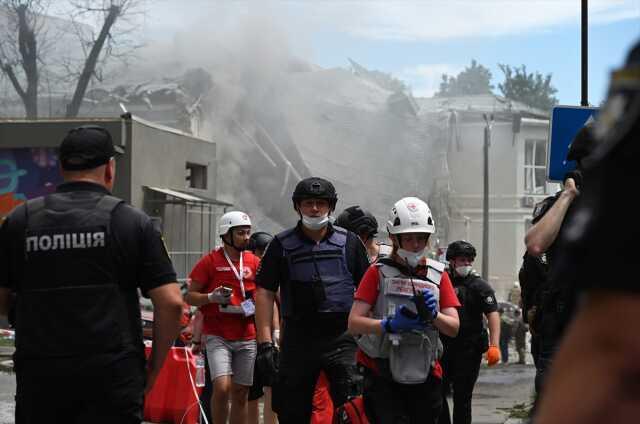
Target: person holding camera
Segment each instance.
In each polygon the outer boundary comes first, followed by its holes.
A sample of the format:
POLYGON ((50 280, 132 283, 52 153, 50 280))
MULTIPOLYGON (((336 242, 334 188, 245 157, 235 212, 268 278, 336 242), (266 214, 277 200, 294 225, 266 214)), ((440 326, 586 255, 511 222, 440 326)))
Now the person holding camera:
POLYGON ((246 423, 248 418, 248 394, 253 382, 253 372, 256 355, 256 330, 254 322, 255 306, 254 300, 255 280, 260 259, 247 250, 251 233, 251 220, 245 212, 234 211, 223 214, 218 225, 218 233, 223 241, 223 245, 202 258, 190 273, 191 282, 185 300, 191 305, 199 307, 203 315, 202 332, 202 342, 206 353, 214 389, 211 399, 211 414, 215 423, 225 423, 230 414, 230 423, 246 423), (231 409, 229 414, 229 401, 231 401, 231 409))
POLYGON ((437 423, 442 408, 442 369, 440 364, 443 348, 439 336, 441 332, 453 338, 457 335, 460 324, 457 309, 460 305, 443 263, 425 258, 429 238, 436 230, 429 206, 419 198, 409 197, 397 201, 390 212, 387 228, 394 247, 390 257, 382 258, 369 267, 359 285, 349 317, 349 331, 358 336, 358 361, 364 372, 364 409, 370 422, 379 424, 410 423, 437 423))

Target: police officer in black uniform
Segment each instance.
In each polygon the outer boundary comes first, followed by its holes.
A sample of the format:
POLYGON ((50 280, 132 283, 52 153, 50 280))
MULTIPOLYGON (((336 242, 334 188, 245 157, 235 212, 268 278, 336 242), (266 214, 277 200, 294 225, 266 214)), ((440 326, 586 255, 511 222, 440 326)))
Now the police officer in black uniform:
POLYGON ((453 389, 453 424, 471 424, 472 413, 471 404, 473 390, 478 376, 483 353, 487 351, 487 358, 490 366, 494 365, 501 359, 498 346, 500 335, 500 321, 494 289, 471 269, 477 252, 473 245, 467 241, 459 240, 451 243, 446 250, 446 258, 449 263, 448 271, 457 296, 462 306, 458 311, 460 322, 460 327, 457 337, 451 338, 441 334, 444 350, 442 361, 444 378, 443 405, 439 423, 450 423, 451 421, 446 395, 449 389, 453 389), (484 326, 483 315, 488 318, 489 335, 484 326))
POLYGON ((279 374, 273 390, 273 407, 281 424, 309 423, 313 393, 320 371, 324 370, 330 382, 330 393, 335 407, 340 406, 351 396, 356 394, 357 379, 355 358, 356 346, 354 339, 346 333, 348 316, 353 300, 354 291, 369 264, 364 246, 355 234, 330 224, 329 215, 335 208, 337 197, 333 184, 323 178, 311 177, 298 182, 292 197, 294 208, 301 217, 296 226, 277 235, 268 246, 257 275, 256 313, 258 345, 258 364, 268 373, 274 374, 273 360, 275 349, 272 342, 271 327, 275 294, 280 288, 281 298, 281 311, 284 322, 282 335, 279 374))
POLYGON ((10 306, 16 310, 16 349, 14 357, 17 384, 16 401, 16 423, 140 423, 142 418, 143 392, 151 387, 180 328, 182 300, 175 273, 160 236, 148 216, 111 195, 115 174, 115 151, 110 134, 99 126, 83 126, 70 131, 60 145, 59 156, 64 181, 54 194, 30 200, 14 209, 0 228, 0 313, 7 315, 10 306), (153 301, 155 317, 151 358, 145 367, 138 289, 153 301), (10 305, 11 294, 15 292, 15 305, 10 305))
MULTIPOLYGON (((579 131, 570 145, 566 160, 576 161, 577 169, 566 174, 563 189, 555 195, 546 198, 534 208, 532 226, 527 232, 525 239, 527 250, 526 254, 539 258, 538 268, 552 270, 559 250, 557 242, 565 228, 565 224, 575 213, 575 203, 584 184, 583 169, 583 160, 594 150, 595 142, 592 124, 587 124, 579 131)), ((531 350, 535 352, 536 362, 536 392, 540 392, 544 383, 545 372, 549 367, 564 331, 571 319, 576 300, 575 293, 566 282, 566 278, 552 283, 548 280, 539 282, 539 304, 535 305, 535 315, 531 317, 532 329, 536 334, 535 341, 539 345, 531 350)), ((533 266, 526 272, 533 281, 533 266)), ((539 276, 545 276, 544 271, 538 271, 539 276)))
POLYGON ((594 127, 596 146, 592 153, 583 159, 585 185, 575 211, 561 237, 556 262, 550 270, 550 284, 566 284, 579 300, 571 326, 567 330, 546 381, 535 423, 548 424, 560 421, 567 424, 624 423, 637 422, 640 415, 640 399, 638 390, 640 342, 640 285, 638 281, 638 241, 640 237, 637 208, 633 200, 640 185, 640 170, 638 166, 640 129, 640 43, 635 44, 623 68, 613 72, 607 101, 600 111, 594 127))

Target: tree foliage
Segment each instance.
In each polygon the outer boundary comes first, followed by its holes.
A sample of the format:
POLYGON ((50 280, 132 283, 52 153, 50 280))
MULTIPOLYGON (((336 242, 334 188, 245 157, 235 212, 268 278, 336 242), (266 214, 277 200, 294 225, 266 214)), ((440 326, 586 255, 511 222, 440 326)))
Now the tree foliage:
POLYGON ((498 64, 505 77, 504 83, 498 85, 498 87, 504 97, 513 100, 521 102, 529 106, 543 110, 549 110, 558 103, 558 99, 554 96, 557 92, 557 89, 551 85, 552 74, 543 75, 538 72, 533 73, 528 73, 525 64, 518 67, 512 67, 508 65, 498 64))
POLYGON ((109 59, 126 57, 134 47, 122 41, 118 42, 116 35, 128 34, 129 30, 124 28, 116 28, 116 23, 123 21, 142 0, 56 0, 54 9, 52 0, 0 0, 0 74, 8 79, 24 105, 26 118, 38 118, 38 97, 46 82, 51 96, 51 84, 57 87, 69 88, 70 99, 66 106, 65 117, 77 117, 86 92, 92 80, 100 80, 104 66, 109 59), (95 33, 86 22, 95 21, 98 29, 95 33))
POLYGON ((491 94, 493 87, 490 83, 492 75, 489 69, 479 64, 473 59, 470 66, 461 71, 456 77, 443 74, 439 90, 435 95, 441 97, 486 94, 491 94))

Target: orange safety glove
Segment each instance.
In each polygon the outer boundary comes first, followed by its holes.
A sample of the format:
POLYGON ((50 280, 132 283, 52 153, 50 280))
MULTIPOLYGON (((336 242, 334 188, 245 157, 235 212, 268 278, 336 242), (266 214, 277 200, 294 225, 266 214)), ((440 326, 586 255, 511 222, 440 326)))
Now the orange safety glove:
POLYGON ((494 345, 490 345, 486 353, 486 357, 488 364, 488 366, 492 366, 496 364, 500 361, 501 356, 500 351, 498 347, 494 345))

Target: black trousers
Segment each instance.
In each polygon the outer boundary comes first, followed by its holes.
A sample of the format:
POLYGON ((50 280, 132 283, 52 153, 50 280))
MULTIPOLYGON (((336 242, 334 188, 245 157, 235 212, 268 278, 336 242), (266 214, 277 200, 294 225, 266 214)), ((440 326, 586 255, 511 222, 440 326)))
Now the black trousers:
POLYGON ((126 357, 115 361, 77 360, 64 360, 16 361, 16 424, 39 424, 43 423, 66 424, 82 424, 86 423, 105 424, 119 423, 124 424, 138 424, 142 422, 143 404, 143 395, 145 382, 144 359, 136 357, 126 357))
POLYGON ((325 372, 329 381, 329 390, 335 407, 339 406, 346 402, 350 397, 358 394, 358 377, 355 360, 356 344, 352 336, 345 334, 328 338, 310 336, 308 328, 305 332, 288 326, 284 330, 280 356, 280 366, 278 378, 273 390, 272 408, 278 415, 279 424, 297 424, 310 422, 313 394, 321 369, 325 372))
POLYGON ((441 362, 443 367, 444 377, 443 383, 444 387, 442 393, 443 403, 442 412, 440 416, 439 424, 449 424, 452 422, 446 396, 451 388, 453 392, 453 424, 470 424, 472 421, 472 396, 474 387, 478 377, 482 357, 482 353, 478 347, 472 343, 464 343, 457 345, 452 345, 445 347, 445 351, 441 362))
POLYGON ((387 377, 381 376, 365 368, 364 375, 364 385, 363 396, 366 414, 371 424, 437 424, 442 404, 442 381, 438 378, 430 375, 426 382, 419 384, 400 384, 387 377))

